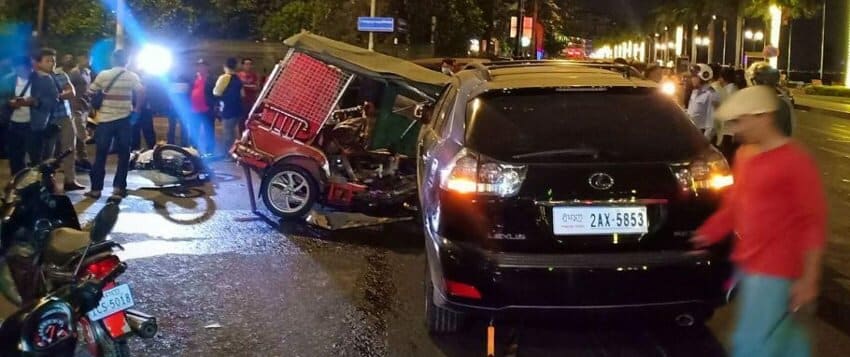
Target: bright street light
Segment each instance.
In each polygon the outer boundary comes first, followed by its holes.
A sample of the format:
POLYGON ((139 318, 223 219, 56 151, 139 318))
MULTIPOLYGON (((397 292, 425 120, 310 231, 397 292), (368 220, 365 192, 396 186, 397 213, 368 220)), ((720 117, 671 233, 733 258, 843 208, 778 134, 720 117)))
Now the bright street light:
POLYGON ((764 33, 761 31, 759 31, 755 33, 753 39, 755 39, 757 41, 762 41, 764 38, 764 33))
POLYGON ((667 48, 672 49, 676 46, 674 42, 673 41, 669 41, 667 44, 667 48))
POLYGON ((154 75, 162 75, 167 73, 171 69, 173 62, 173 57, 170 50, 162 46, 154 44, 146 44, 137 55, 137 63, 139 67, 147 73, 154 75))
POLYGON ((750 30, 746 30, 744 34, 744 37, 749 40, 752 40, 754 36, 754 33, 750 30))

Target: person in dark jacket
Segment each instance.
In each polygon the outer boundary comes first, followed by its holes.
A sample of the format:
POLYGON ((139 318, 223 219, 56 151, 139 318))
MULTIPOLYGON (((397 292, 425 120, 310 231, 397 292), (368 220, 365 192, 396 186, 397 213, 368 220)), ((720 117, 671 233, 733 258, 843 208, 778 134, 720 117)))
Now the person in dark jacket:
POLYGON ((237 62, 236 58, 228 58, 224 66, 224 72, 217 80, 213 93, 219 100, 221 116, 223 127, 223 155, 226 156, 230 148, 234 143, 239 122, 243 115, 242 98, 243 84, 236 72, 237 62))
POLYGON ((54 121, 54 114, 57 107, 63 103, 59 101, 60 89, 53 75, 56 63, 56 51, 48 48, 42 48, 33 58, 36 70, 31 81, 31 89, 34 102, 30 109, 30 123, 34 140, 33 144, 42 154, 37 157, 30 157, 31 164, 37 164, 51 157, 54 151, 51 144, 56 142, 52 139, 59 134, 60 126, 54 121))
POLYGON ((33 144, 38 141, 34 138, 30 125, 31 117, 29 108, 35 104, 35 100, 32 96, 32 79, 34 75, 31 58, 24 56, 13 59, 14 72, 6 75, 0 80, 0 112, 4 116, 0 119, 8 125, 3 139, 9 161, 10 168, 12 175, 25 168, 27 164, 27 156, 34 157, 40 156, 41 149, 33 144))
POLYGON ((153 119, 155 112, 161 111, 161 104, 163 101, 164 92, 157 82, 156 77, 148 73, 142 73, 141 78, 143 85, 146 89, 145 103, 139 103, 142 109, 138 121, 133 124, 132 128, 131 149, 137 151, 142 149, 142 139, 144 139, 147 149, 153 149, 156 144, 156 136, 153 119))

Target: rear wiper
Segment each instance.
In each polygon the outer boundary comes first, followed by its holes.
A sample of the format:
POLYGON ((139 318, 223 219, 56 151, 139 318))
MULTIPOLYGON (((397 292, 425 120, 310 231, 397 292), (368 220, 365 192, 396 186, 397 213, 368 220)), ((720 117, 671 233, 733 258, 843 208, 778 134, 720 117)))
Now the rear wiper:
POLYGON ((599 150, 591 149, 587 149, 573 148, 575 149, 570 149, 552 150, 529 153, 512 156, 513 159, 519 159, 534 158, 556 156, 583 156, 598 157, 600 153, 599 150))

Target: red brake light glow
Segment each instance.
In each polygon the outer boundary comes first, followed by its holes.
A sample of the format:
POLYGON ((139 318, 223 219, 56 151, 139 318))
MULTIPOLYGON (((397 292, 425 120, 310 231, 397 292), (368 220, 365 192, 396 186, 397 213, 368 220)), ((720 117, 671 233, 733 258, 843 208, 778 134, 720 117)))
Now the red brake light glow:
POLYGON ((91 264, 86 267, 86 271, 95 277, 100 279, 104 277, 111 272, 114 268, 120 264, 120 261, 118 257, 113 255, 97 261, 91 264))
POLYGON ((482 297, 481 293, 475 287, 471 285, 449 280, 446 280, 446 287, 448 295, 458 297, 480 300, 482 297))

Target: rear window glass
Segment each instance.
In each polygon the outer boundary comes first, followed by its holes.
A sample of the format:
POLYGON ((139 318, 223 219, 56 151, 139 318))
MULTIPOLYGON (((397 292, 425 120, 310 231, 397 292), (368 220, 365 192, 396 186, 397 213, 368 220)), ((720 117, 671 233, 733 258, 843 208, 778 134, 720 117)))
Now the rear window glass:
POLYGON ((568 162, 664 161, 687 160, 705 148, 708 144, 679 107, 653 88, 614 88, 603 91, 565 91, 554 89, 535 89, 495 91, 483 94, 468 103, 466 143, 469 148, 498 160, 520 162, 568 162))

